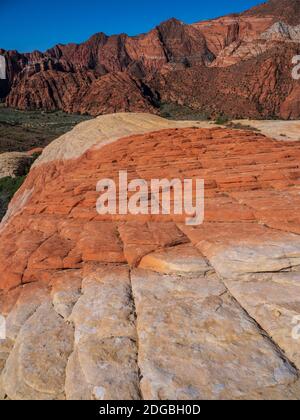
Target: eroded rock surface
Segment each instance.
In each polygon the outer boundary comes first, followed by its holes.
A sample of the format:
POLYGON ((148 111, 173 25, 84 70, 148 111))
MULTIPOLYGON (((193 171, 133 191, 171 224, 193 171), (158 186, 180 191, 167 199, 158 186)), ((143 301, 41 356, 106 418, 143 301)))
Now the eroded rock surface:
POLYGON ((4 399, 126 399, 300 399, 299 375, 300 365, 299 339, 300 221, 299 216, 300 142, 274 140, 256 132, 224 128, 199 128, 192 122, 179 126, 152 116, 124 114, 91 121, 47 147, 13 200, 0 232, 0 313, 6 318, 7 336, 0 343, 0 396, 4 399), (186 215, 98 215, 96 183, 105 177, 118 181, 119 171, 128 169, 128 179, 199 178, 205 180, 205 218, 202 226, 186 226, 186 215), (98 133, 86 146, 83 141, 91 134, 98 133))
POLYGON ((244 127, 250 129, 257 130, 266 136, 279 140, 296 141, 300 141, 300 121, 290 121, 262 120, 249 120, 241 120, 233 121, 233 124, 237 124, 242 130, 244 127))
POLYGON ((174 274, 176 273, 180 275, 189 274, 205 274, 209 272, 211 268, 203 257, 194 247, 189 244, 184 244, 153 252, 145 256, 142 260, 139 265, 140 268, 146 269, 161 273, 170 274, 174 274))
POLYGON ((21 329, 2 373, 2 385, 6 394, 11 399, 21 400, 25 399, 41 399, 43 400, 64 399, 64 395, 65 373, 67 360, 72 350, 73 342, 73 331, 72 327, 65 323, 54 310, 51 303, 44 303, 37 310, 28 320, 21 329))
POLYGON ((162 276, 145 271, 139 270, 132 275, 133 289, 136 303, 138 335, 142 337, 139 348, 139 364, 142 374, 141 389, 145 399, 155 400, 218 399, 249 397, 259 388, 265 388, 262 398, 266 398, 273 393, 268 389, 284 384, 288 386, 297 380, 297 372, 281 358, 273 344, 266 338, 238 304, 231 297, 222 283, 213 275, 206 278, 200 275, 193 278, 185 278, 162 276))
POLYGON ((82 295, 75 306, 70 318, 75 327, 75 347, 67 367, 66 390, 66 396, 70 399, 123 400, 140 399, 139 384, 139 377, 137 361, 137 337, 135 325, 134 306, 131 291, 129 270, 127 266, 105 267, 91 265, 86 268, 82 288, 82 295))

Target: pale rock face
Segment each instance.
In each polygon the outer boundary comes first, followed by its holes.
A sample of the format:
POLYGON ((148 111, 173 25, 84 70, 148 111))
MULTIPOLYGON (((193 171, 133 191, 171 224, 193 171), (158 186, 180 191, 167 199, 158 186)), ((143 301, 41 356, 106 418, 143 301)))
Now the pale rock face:
POLYGON ((225 280, 226 285, 232 294, 246 310, 260 325, 285 353, 298 369, 300 368, 299 344, 300 340, 299 331, 300 317, 299 319, 300 307, 300 303, 298 298, 300 289, 300 277, 299 273, 285 272, 280 273, 275 273, 263 276, 259 275, 255 275, 252 280, 248 281, 230 280, 225 280))
POLYGON ((51 286, 52 284, 51 295, 55 311, 61 316, 65 319, 68 319, 72 312, 73 308, 75 304, 78 300, 81 295, 82 274, 80 270, 67 270, 62 272, 58 272, 52 281, 51 286))
POLYGON ((184 244, 154 252, 144 257, 139 265, 140 268, 146 269, 167 274, 179 274, 183 275, 192 274, 204 274, 211 270, 204 258, 196 249, 189 244, 184 244))
POLYGON ((299 271, 300 261, 300 245, 299 236, 291 233, 285 233, 268 229, 264 226, 253 223, 237 223, 233 225, 229 223, 221 223, 218 225, 210 224, 194 229, 180 224, 181 228, 200 251, 205 255, 216 270, 223 278, 229 279, 237 277, 246 277, 254 273, 276 272, 283 271, 299 271))
POLYGON ((274 400, 278 401, 285 400, 299 400, 300 384, 299 380, 294 381, 296 382, 291 383, 287 386, 281 385, 267 389, 261 389, 257 388, 252 392, 245 397, 237 398, 237 400, 255 400, 253 401, 261 400, 274 401, 274 400))
POLYGON ((21 329, 13 349, 9 356, 2 374, 3 387, 7 396, 11 399, 39 399, 43 400, 64 399, 64 373, 66 368, 67 360, 72 350, 73 344, 73 328, 64 322, 54 310, 50 303, 45 303, 39 307, 35 313, 28 320, 21 329))
POLYGON ((4 56, 0 55, 0 80, 5 80, 7 76, 6 71, 6 60, 4 56))
POLYGON ((66 389, 66 395, 68 399, 95 399, 120 400, 139 399, 139 387, 135 322, 133 302, 131 296, 129 274, 128 268, 120 266, 115 268, 96 266, 91 265, 90 269, 85 273, 82 288, 82 296, 75 306, 70 319, 75 325, 75 348, 67 366, 66 389))
MULTIPOLYGON (((247 28, 251 33, 237 31, 239 35, 229 45, 225 45, 216 58, 211 64, 212 67, 224 67, 231 66, 245 60, 257 57, 275 47, 277 41, 293 43, 298 43, 300 40, 300 25, 295 26, 289 25, 283 22, 275 22, 269 27, 266 30, 266 25, 272 22, 268 19, 264 20, 259 19, 257 23, 257 29, 254 21, 247 28)), ((238 19, 235 23, 238 24, 238 19)))
POLYGON ((262 34, 261 33, 261 38, 271 40, 284 41, 299 42, 300 40, 300 25, 294 26, 288 25, 283 22, 275 22, 267 31, 262 34))
POLYGON ((85 376, 79 361, 77 351, 73 351, 68 361, 66 369, 66 377, 65 388, 66 398, 69 400, 83 400, 87 401, 93 399, 93 389, 92 385, 88 383, 85 376))
POLYGON ((139 339, 139 364, 142 376, 141 387, 142 394, 145 399, 208 399, 245 398, 252 395, 260 388, 264 389, 261 396, 266 398, 272 395, 272 388, 283 385, 293 384, 297 379, 297 371, 279 355, 273 343, 264 337, 262 332, 237 303, 231 298, 223 284, 213 275, 209 277, 198 276, 191 278, 164 276, 140 269, 132 272, 132 282, 137 314, 137 328, 139 339))
POLYGON ((26 322, 35 312, 39 307, 41 305, 50 300, 49 293, 47 289, 47 285, 42 283, 35 283, 26 285, 21 288, 21 292, 19 297, 8 316, 6 321, 7 335, 8 338, 14 341, 18 335, 20 330, 26 322))
MULTIPOLYGON (((250 131, 227 129, 171 128, 116 140, 113 136, 126 135, 125 117, 96 119, 91 125, 80 128, 82 135, 69 144, 69 136, 44 155, 47 163, 36 164, 14 199, 7 219, 0 232, 0 313, 6 320, 7 338, 0 343, 0 399, 36 399, 127 400, 148 398, 163 399, 299 399, 299 343, 298 336, 300 244, 299 191, 299 142, 279 142, 250 131), (206 208, 204 225, 196 227, 185 226, 184 218, 171 215, 161 217, 101 216, 95 210, 97 180, 109 177, 115 179, 124 167, 130 167, 130 176, 141 178, 204 178, 206 182, 205 195, 206 208), (93 128, 107 132, 103 139, 113 140, 109 145, 84 151, 85 131, 93 128), (68 159, 68 148, 77 146, 74 152, 78 159, 68 159), (121 134, 113 123, 120 122, 121 134), (64 159, 54 161, 56 153, 64 159)), ((129 133, 149 123, 149 130, 156 124, 152 118, 129 116, 129 133)))
POLYGON ((275 139, 283 141, 300 141, 300 135, 299 137, 300 127, 300 121, 266 120, 246 120, 235 120, 234 123, 236 124, 240 124, 246 128, 248 126, 252 127, 260 132, 266 136, 275 139))
POLYGON ((211 67, 228 67, 238 63, 241 61, 245 61, 248 59, 252 59, 258 57, 269 49, 271 45, 267 45, 264 41, 256 40, 255 42, 251 42, 243 41, 245 42, 238 41, 234 42, 222 50, 222 51, 211 65, 211 67))
POLYGON ((77 125, 74 129, 60 137, 45 148, 42 154, 35 162, 34 166, 61 159, 65 160, 79 157, 86 151, 93 146, 98 147, 102 147, 123 137, 171 128, 180 128, 189 127, 194 124, 199 126, 204 125, 200 122, 194 121, 175 121, 167 120, 158 116, 144 113, 133 113, 123 113, 104 115, 94 120, 84 122, 77 125))
POLYGON ((17 338, 22 327, 41 305, 48 301, 49 301, 49 296, 46 286, 43 284, 28 284, 3 296, 3 300, 0 303, 0 315, 4 316, 6 321, 6 340, 0 340, 0 398, 1 396, 1 384, 2 382, 3 393, 2 398, 4 398, 6 394, 3 387, 4 387, 1 373, 6 365, 7 360, 13 349, 17 338))

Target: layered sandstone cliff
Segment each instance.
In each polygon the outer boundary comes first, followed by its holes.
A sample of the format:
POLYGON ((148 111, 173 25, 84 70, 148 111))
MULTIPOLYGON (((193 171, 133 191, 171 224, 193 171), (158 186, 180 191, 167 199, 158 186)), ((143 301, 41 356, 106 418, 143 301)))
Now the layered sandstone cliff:
POLYGON ((144 114, 118 114, 100 117, 82 124, 47 147, 32 169, 25 183, 15 197, 1 226, 0 241, 0 313, 6 317, 7 339, 0 341, 0 397, 8 399, 188 399, 300 399, 300 355, 296 327, 299 314, 300 242, 299 196, 300 176, 300 143, 274 140, 255 132, 215 128, 201 128, 199 123, 166 121, 156 116, 144 114), (135 216, 130 215, 100 216, 96 211, 96 183, 103 178, 118 179, 119 170, 128 170, 130 179, 175 178, 205 178, 205 223, 199 226, 186 226, 184 216, 161 215, 135 216))

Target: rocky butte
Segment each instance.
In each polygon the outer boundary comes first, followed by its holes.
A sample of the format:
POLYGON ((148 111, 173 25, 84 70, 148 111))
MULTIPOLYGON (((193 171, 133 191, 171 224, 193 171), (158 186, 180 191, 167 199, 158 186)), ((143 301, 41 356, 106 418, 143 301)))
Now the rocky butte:
POLYGON ((48 146, 33 166, 25 182, 12 201, 0 228, 0 312, 6 319, 6 339, 0 341, 0 395, 1 399, 92 400, 128 400, 151 399, 157 400, 246 399, 299 399, 300 385, 299 315, 300 311, 300 221, 298 209, 300 205, 300 143, 267 137, 257 132, 216 127, 197 122, 174 122, 149 114, 122 113, 103 116, 80 124, 48 146), (97 180, 116 177, 123 168, 129 169, 132 178, 205 178, 205 222, 199 226, 187 226, 181 216, 101 216, 96 212, 97 180))
POLYGON ((109 113, 134 111, 157 113, 161 103, 170 103, 201 111, 205 116, 212 117, 223 115, 232 118, 271 118, 296 119, 300 117, 300 84, 291 77, 293 56, 299 55, 300 25, 300 0, 271 0, 243 13, 188 25, 175 19, 164 22, 148 33, 133 37, 124 34, 112 36, 98 33, 82 44, 57 45, 43 53, 37 51, 23 55, 15 51, 0 51, 7 63, 7 80, 0 80, 0 96, 8 106, 23 109, 63 110, 96 116, 109 113))

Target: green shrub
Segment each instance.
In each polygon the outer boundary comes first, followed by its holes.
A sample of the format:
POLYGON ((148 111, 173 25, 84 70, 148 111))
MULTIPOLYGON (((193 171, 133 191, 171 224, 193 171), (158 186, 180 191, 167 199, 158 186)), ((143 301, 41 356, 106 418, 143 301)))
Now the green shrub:
POLYGON ((207 114, 203 111, 199 110, 195 110, 184 105, 180 105, 173 103, 160 103, 160 116, 164 118, 176 120, 188 120, 207 121, 209 118, 207 114))
POLYGON ((21 186, 25 180, 26 176, 22 176, 20 177, 13 178, 11 177, 7 177, 0 179, 0 195, 4 196, 7 200, 11 200, 13 196, 21 186))
POLYGON ((21 186, 25 180, 26 176, 22 176, 14 178, 10 177, 1 178, 0 181, 0 221, 1 221, 5 214, 7 210, 9 203, 10 202, 14 195, 21 186))
POLYGON ((230 120, 229 118, 223 115, 219 115, 221 116, 218 116, 215 122, 215 123, 219 125, 223 125, 227 124, 230 120))

